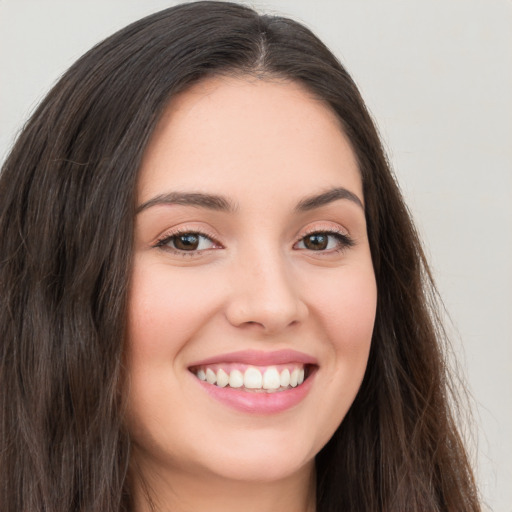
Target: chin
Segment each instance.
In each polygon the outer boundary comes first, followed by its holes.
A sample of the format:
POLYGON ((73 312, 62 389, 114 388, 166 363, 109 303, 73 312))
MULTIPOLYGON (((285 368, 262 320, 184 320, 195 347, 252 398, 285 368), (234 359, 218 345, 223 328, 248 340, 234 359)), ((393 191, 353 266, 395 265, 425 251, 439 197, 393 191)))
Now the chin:
POLYGON ((269 482, 283 480, 302 471, 310 470, 314 462, 314 457, 322 446, 308 446, 305 436, 294 436, 289 432, 263 431, 242 432, 238 435, 230 435, 213 446, 208 451, 208 456, 204 464, 209 472, 225 479, 250 482, 269 482))
POLYGON ((284 456, 262 457, 258 455, 252 458, 243 458, 239 456, 235 458, 228 458, 220 464, 210 468, 211 473, 225 480, 229 480, 249 483, 262 482, 270 483, 282 481, 299 473, 310 469, 314 462, 314 458, 309 460, 305 460, 299 457, 295 458, 291 458, 284 456))

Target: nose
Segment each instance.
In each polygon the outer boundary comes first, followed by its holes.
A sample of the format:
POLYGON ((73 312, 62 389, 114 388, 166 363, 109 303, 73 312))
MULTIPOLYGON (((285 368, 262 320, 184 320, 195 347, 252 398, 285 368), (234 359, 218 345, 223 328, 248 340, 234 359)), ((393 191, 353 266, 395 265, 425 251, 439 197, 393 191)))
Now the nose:
POLYGON ((266 253, 257 255, 253 252, 250 256, 242 258, 242 262, 237 267, 237 271, 231 274, 230 294, 226 310, 226 317, 231 324, 237 327, 246 327, 251 326, 259 329, 266 334, 273 334, 283 330, 290 326, 299 324, 305 320, 308 314, 308 309, 301 297, 296 282, 293 278, 289 265, 284 258, 277 254, 266 253))

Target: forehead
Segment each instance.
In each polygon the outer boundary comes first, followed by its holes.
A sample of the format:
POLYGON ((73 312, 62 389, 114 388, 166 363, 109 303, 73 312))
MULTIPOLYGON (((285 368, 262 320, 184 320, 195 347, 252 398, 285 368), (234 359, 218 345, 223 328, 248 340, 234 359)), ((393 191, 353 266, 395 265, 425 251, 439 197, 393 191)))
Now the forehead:
POLYGON ((316 98, 300 84, 278 79, 237 78, 221 76, 201 81, 172 99, 157 125, 144 156, 139 178, 139 200, 143 201, 153 194, 162 192, 162 188, 198 189, 225 194, 227 189, 236 193, 237 188, 251 186, 256 194, 259 189, 285 187, 292 193, 296 185, 318 189, 340 186, 350 187, 362 200, 362 187, 356 158, 339 120, 330 107, 316 98))

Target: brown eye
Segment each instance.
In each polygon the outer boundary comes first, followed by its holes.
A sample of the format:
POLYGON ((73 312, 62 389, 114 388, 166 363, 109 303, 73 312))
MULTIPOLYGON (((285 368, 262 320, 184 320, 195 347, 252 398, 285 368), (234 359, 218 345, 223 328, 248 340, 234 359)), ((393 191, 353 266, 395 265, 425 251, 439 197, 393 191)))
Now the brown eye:
POLYGON ((209 237, 200 233, 194 232, 183 232, 171 235, 158 242, 156 246, 165 249, 171 250, 178 253, 183 253, 187 252, 192 253, 214 248, 217 247, 216 243, 209 237))
POLYGON ((315 233, 304 237, 303 242, 306 249, 313 250, 324 250, 328 247, 329 239, 328 235, 324 233, 315 233))
POLYGON ((346 248, 352 247, 354 244, 353 240, 347 235, 336 232, 315 232, 307 235, 300 239, 294 248, 312 251, 340 251, 346 248))
POLYGON ((200 236, 196 234, 192 233, 187 233, 175 236, 174 236, 172 240, 174 247, 179 250, 188 251, 198 250, 200 240, 200 236))

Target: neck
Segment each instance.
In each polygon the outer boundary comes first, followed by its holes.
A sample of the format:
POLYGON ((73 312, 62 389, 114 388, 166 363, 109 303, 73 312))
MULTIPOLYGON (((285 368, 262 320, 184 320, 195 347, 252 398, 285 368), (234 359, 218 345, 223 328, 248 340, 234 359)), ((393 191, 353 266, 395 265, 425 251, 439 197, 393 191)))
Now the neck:
POLYGON ((203 512, 207 510, 211 512, 269 512, 277 510, 291 510, 295 512, 315 512, 315 495, 316 487, 314 461, 296 473, 276 481, 243 481, 223 478, 215 475, 188 474, 184 471, 149 471, 141 472, 141 468, 132 472, 134 507, 135 512, 203 512))

